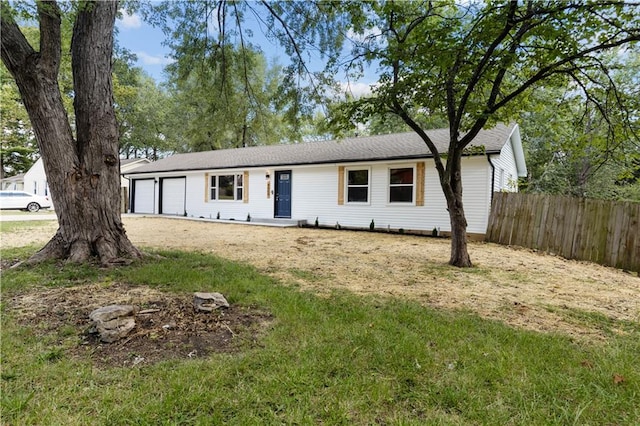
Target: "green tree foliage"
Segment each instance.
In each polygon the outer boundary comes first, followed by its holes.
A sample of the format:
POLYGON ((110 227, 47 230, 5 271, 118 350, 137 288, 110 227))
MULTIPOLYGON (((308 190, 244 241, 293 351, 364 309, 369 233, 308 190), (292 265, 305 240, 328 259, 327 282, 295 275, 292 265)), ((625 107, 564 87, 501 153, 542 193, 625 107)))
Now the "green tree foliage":
POLYGON ((363 121, 372 116, 391 113, 399 117, 422 138, 431 151, 449 211, 452 229, 452 247, 450 263, 459 266, 471 266, 466 246, 466 222, 462 200, 461 161, 464 150, 482 128, 513 117, 513 107, 536 87, 566 86, 568 80, 584 99, 604 99, 600 96, 605 93, 612 106, 617 102, 611 70, 600 58, 603 53, 640 40, 640 13, 638 5, 619 2, 554 1, 472 2, 443 2, 367 2, 367 8, 355 18, 354 31, 360 36, 354 53, 359 60, 377 64, 382 71, 373 96, 350 103, 343 111, 348 119, 363 121), (450 130, 449 146, 445 161, 437 151, 420 120, 420 114, 444 115, 450 130))
MULTIPOLYGON (((135 56, 125 49, 115 46, 113 62, 113 78, 115 109, 118 118, 121 152, 124 156, 157 158, 159 152, 174 151, 175 147, 171 145, 157 127, 168 123, 165 118, 171 105, 167 94, 157 87, 151 78, 146 75, 142 69, 134 66, 135 56)), ((2 161, 4 174, 11 175, 27 171, 39 155, 31 124, 13 79, 4 66, 0 65, 2 89, 0 107, 0 115, 2 122, 2 161)), ((74 94, 70 50, 74 11, 66 10, 61 17, 61 61, 58 81, 64 105, 71 122, 75 122, 73 103, 74 94)), ((40 36, 38 27, 26 26, 21 29, 32 46, 39 48, 40 36)), ((27 24, 33 20, 26 11, 23 16, 27 24)))
POLYGON ((193 65, 192 58, 184 57, 168 67, 170 93, 175 117, 181 119, 181 136, 172 136, 183 141, 181 149, 185 151, 193 150, 198 151, 279 143, 298 139, 299 129, 287 120, 286 101, 280 95, 279 89, 283 83, 282 68, 276 65, 269 66, 263 54, 253 49, 225 46, 210 56, 193 65))
POLYGON ((0 145, 1 179, 28 171, 36 159, 37 146, 27 113, 22 103, 17 87, 4 66, 0 66, 0 120, 1 138, 0 145))
POLYGON ((311 58, 323 56, 332 64, 336 60, 345 37, 348 19, 331 3, 224 1, 167 1, 157 5, 144 6, 138 10, 149 22, 163 28, 167 36, 167 45, 172 49, 175 63, 168 67, 170 82, 169 90, 175 104, 174 111, 187 126, 181 137, 184 150, 203 150, 297 141, 307 134, 317 113, 316 106, 326 104, 330 79, 310 66, 311 58), (280 45, 289 62, 283 66, 267 62, 259 44, 265 41, 280 45), (257 36, 250 28, 260 30, 260 42, 256 42, 257 36))
POLYGON ((173 126, 182 127, 183 123, 176 123, 171 111, 172 101, 167 91, 158 86, 156 82, 141 69, 120 60, 116 59, 114 66, 114 88, 115 108, 118 120, 120 143, 120 155, 126 158, 134 158, 141 157, 155 160, 178 149, 176 140, 169 137, 174 131, 173 126))
POLYGON ((606 90, 592 90, 588 99, 568 85, 563 89, 541 88, 530 96, 519 120, 525 130, 522 141, 526 144, 529 177, 522 182, 524 190, 582 197, 613 199, 640 200, 640 185, 638 185, 640 157, 640 134, 640 56, 636 50, 615 51, 612 56, 601 59, 611 68, 611 77, 615 85, 606 90))

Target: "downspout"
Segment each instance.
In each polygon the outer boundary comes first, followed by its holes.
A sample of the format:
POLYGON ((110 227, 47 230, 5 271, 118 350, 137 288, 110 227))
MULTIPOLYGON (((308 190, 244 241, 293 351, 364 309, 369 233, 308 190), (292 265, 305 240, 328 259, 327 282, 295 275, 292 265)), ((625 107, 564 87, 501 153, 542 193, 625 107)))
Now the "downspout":
POLYGON ((488 153, 486 154, 488 162, 490 165, 492 170, 491 175, 491 185, 490 190, 491 190, 490 194, 490 199, 491 203, 489 204, 492 204, 494 196, 495 180, 495 167, 492 162, 491 159, 491 154, 488 153))

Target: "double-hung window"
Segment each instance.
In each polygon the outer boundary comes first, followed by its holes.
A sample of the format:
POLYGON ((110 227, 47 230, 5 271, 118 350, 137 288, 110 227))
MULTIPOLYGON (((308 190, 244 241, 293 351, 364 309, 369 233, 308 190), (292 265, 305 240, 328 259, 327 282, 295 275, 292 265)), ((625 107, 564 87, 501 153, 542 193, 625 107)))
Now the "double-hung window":
POLYGON ((370 174, 369 169, 347 169, 347 203, 369 203, 369 178, 370 174))
POLYGON ((403 167, 401 168, 389 168, 389 203, 413 203, 414 199, 414 167, 403 167))
POLYGON ((243 174, 230 174, 228 175, 216 175, 210 176, 210 200, 228 200, 230 201, 243 199, 243 174))
POLYGON ((236 200, 243 200, 243 191, 244 187, 243 178, 243 174, 238 174, 234 176, 236 177, 235 185, 235 188, 236 200))

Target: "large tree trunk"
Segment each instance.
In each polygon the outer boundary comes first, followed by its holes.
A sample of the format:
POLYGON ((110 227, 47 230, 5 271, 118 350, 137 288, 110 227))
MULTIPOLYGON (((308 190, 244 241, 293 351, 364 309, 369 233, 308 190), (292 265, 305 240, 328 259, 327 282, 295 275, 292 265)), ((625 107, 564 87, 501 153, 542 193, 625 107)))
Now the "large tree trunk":
POLYGON ((449 264, 454 266, 463 267, 472 267, 472 262, 468 252, 467 239, 467 221, 465 216, 462 198, 461 159, 461 154, 455 155, 448 159, 447 168, 450 172, 447 179, 442 183, 443 191, 447 202, 447 206, 450 218, 451 230, 451 254, 449 264))
POLYGON ((449 211, 451 230, 451 254, 449 264, 454 266, 463 267, 471 267, 472 263, 468 252, 467 241, 467 223, 462 203, 462 193, 454 195, 452 202, 447 202, 449 211))
POLYGON ((450 144, 445 167, 443 163, 443 158, 438 151, 436 146, 419 124, 410 117, 397 100, 393 105, 394 112, 410 127, 419 135, 433 154, 434 165, 438 173, 439 179, 447 204, 447 208, 450 218, 452 243, 451 250, 450 265, 461 267, 473 267, 468 251, 467 242, 467 225, 462 198, 462 181, 461 177, 463 145, 460 144, 458 131, 450 129, 450 144))
POLYGON ((40 23, 40 52, 33 51, 14 21, 2 14, 2 60, 15 78, 35 132, 59 223, 59 227, 54 237, 29 260, 35 262, 54 258, 83 263, 96 256, 104 264, 142 256, 127 238, 120 216, 120 177, 117 128, 113 103, 111 72, 114 27, 117 5, 116 1, 83 2, 77 15, 72 42, 72 62, 74 82, 76 140, 64 108, 57 80, 61 46, 60 13, 56 2, 38 3, 40 23))

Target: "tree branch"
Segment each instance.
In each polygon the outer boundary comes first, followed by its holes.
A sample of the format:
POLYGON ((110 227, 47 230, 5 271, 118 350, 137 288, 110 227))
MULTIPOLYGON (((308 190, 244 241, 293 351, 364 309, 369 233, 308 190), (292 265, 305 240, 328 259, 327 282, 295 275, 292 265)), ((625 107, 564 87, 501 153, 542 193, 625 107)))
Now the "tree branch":
POLYGON ((16 78, 18 70, 24 70, 28 69, 31 73, 35 72, 35 65, 38 55, 26 39, 11 15, 3 11, 0 17, 0 21, 2 28, 0 32, 1 56, 3 62, 11 74, 16 78))
MULTIPOLYGON (((469 80, 464 93, 460 101, 457 105, 457 112, 454 121, 450 123, 452 128, 459 128, 464 113, 465 113, 468 100, 471 95, 475 90, 487 65, 492 58, 495 51, 504 41, 508 36, 515 25, 514 19, 518 6, 517 1, 512 1, 509 5, 506 18, 505 25, 501 32, 493 41, 486 51, 477 67, 476 67, 472 76, 469 80)), ((453 69, 451 81, 457 74, 457 70, 453 69)), ((453 85, 452 80, 449 85, 453 85)), ((496 85, 494 83, 494 91, 496 85)))
POLYGON ((584 50, 542 68, 522 84, 515 90, 502 98, 500 101, 493 105, 488 105, 483 114, 491 114, 503 107, 515 98, 530 88, 536 83, 555 74, 566 73, 566 70, 561 68, 562 66, 582 58, 588 57, 590 53, 594 53, 621 46, 634 41, 640 41, 640 33, 616 41, 597 45, 584 50))
POLYGON ((39 70, 46 71, 50 77, 57 78, 60 64, 61 54, 61 19, 59 6, 56 1, 38 1, 37 6, 40 29, 40 48, 41 58, 39 70))
MULTIPOLYGON (((296 57, 303 68, 306 74, 311 77, 313 75, 308 68, 297 43, 288 26, 281 16, 276 13, 276 12, 266 0, 261 0, 261 3, 266 7, 269 12, 280 24, 285 32, 287 38, 290 42, 294 49, 296 57)), ((310 78, 310 82, 314 92, 319 93, 318 87, 316 85, 313 78, 310 78)))

